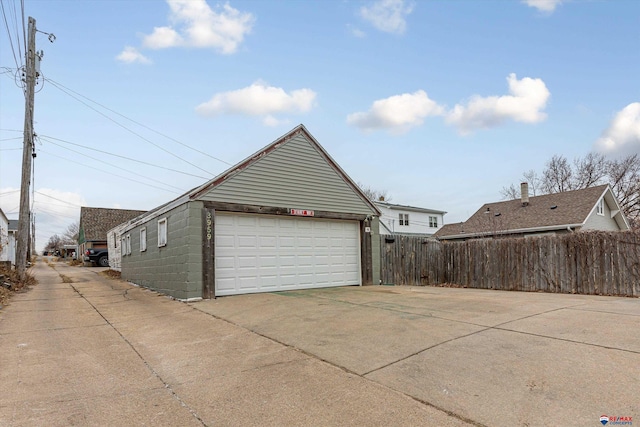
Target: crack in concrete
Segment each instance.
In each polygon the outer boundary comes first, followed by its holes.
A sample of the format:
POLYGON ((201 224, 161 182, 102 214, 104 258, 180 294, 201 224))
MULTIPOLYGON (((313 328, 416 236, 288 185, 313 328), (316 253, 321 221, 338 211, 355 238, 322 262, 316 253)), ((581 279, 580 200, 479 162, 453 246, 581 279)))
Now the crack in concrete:
POLYGON ((150 364, 127 338, 103 315, 94 304, 90 301, 75 288, 73 284, 69 284, 73 289, 77 293, 84 299, 125 342, 140 359, 149 370, 164 386, 177 401, 190 412, 192 416, 200 422, 203 426, 208 427, 202 418, 198 415, 196 411, 187 404, 172 388, 170 384, 165 381, 162 377, 150 364))
POLYGON ((218 316, 212 313, 206 312, 191 304, 188 304, 195 310, 231 325, 239 327, 252 333, 259 336, 303 354, 313 359, 320 361, 351 375, 355 376, 379 385, 411 399, 421 404, 432 408, 442 412, 452 417, 477 427, 488 427, 476 421, 453 412, 434 404, 411 395, 382 383, 373 380, 364 376, 367 374, 360 374, 345 367, 323 358, 317 355, 264 334, 224 318, 218 316))

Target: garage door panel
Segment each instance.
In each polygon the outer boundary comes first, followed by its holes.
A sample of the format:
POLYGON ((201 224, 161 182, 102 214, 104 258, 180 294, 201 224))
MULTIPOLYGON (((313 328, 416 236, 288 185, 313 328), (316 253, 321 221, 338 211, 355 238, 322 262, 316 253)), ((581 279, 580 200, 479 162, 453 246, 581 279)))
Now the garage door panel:
POLYGON ((242 214, 218 213, 216 217, 215 244, 216 296, 258 292, 360 284, 360 265, 359 224, 355 221, 334 221, 318 219, 242 214))

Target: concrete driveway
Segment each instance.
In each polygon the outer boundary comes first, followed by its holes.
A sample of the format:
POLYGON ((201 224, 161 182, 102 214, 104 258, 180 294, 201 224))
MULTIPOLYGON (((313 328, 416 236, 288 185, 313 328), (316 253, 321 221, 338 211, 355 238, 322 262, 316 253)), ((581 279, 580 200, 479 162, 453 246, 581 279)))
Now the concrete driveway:
POLYGON ((351 287, 228 297, 192 304, 195 308, 327 362, 348 372, 410 396, 426 405, 471 423, 491 426, 600 425, 600 416, 640 418, 640 299, 423 287, 374 287, 351 287))
POLYGON ((41 284, 15 298, 0 311, 0 426, 135 425, 172 426, 181 425, 228 426, 337 425, 538 426, 557 425, 600 426, 600 416, 640 418, 640 299, 500 292, 460 289, 394 287, 356 287, 238 296, 185 304, 124 282, 99 276, 96 269, 38 262, 32 270, 41 284))

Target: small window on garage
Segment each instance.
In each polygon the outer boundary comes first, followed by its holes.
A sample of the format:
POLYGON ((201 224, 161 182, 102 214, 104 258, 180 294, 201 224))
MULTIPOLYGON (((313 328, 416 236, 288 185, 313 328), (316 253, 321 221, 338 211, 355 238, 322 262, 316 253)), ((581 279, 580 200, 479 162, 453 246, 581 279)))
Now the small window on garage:
POLYGON ((131 241, 130 234, 127 234, 126 237, 126 254, 129 255, 131 254, 131 241))
POLYGON ((604 214, 604 198, 601 198, 598 203, 597 206, 597 214, 603 216, 604 214))
POLYGON ((158 220, 158 247, 162 247, 167 245, 167 218, 163 218, 163 219, 158 220))
POLYGON ((124 256, 127 254, 126 251, 126 236, 122 236, 121 241, 122 239, 121 250, 121 255, 124 256))
POLYGON ((142 252, 146 251, 147 247, 146 228, 147 227, 143 227, 140 231, 140 252, 142 252))

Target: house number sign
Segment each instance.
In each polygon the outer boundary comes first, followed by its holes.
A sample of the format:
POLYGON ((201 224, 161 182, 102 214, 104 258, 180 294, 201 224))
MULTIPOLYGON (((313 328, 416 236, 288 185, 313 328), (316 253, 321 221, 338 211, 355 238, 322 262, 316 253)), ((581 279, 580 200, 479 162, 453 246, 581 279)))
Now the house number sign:
POLYGON ((290 209, 290 213, 291 215, 302 216, 313 217, 314 215, 314 211, 312 210, 291 209, 290 209))
POLYGON ((207 224, 206 231, 206 236, 208 241, 210 241, 212 237, 212 224, 213 226, 212 217, 212 213, 209 211, 207 211, 206 216, 206 226, 207 224))

